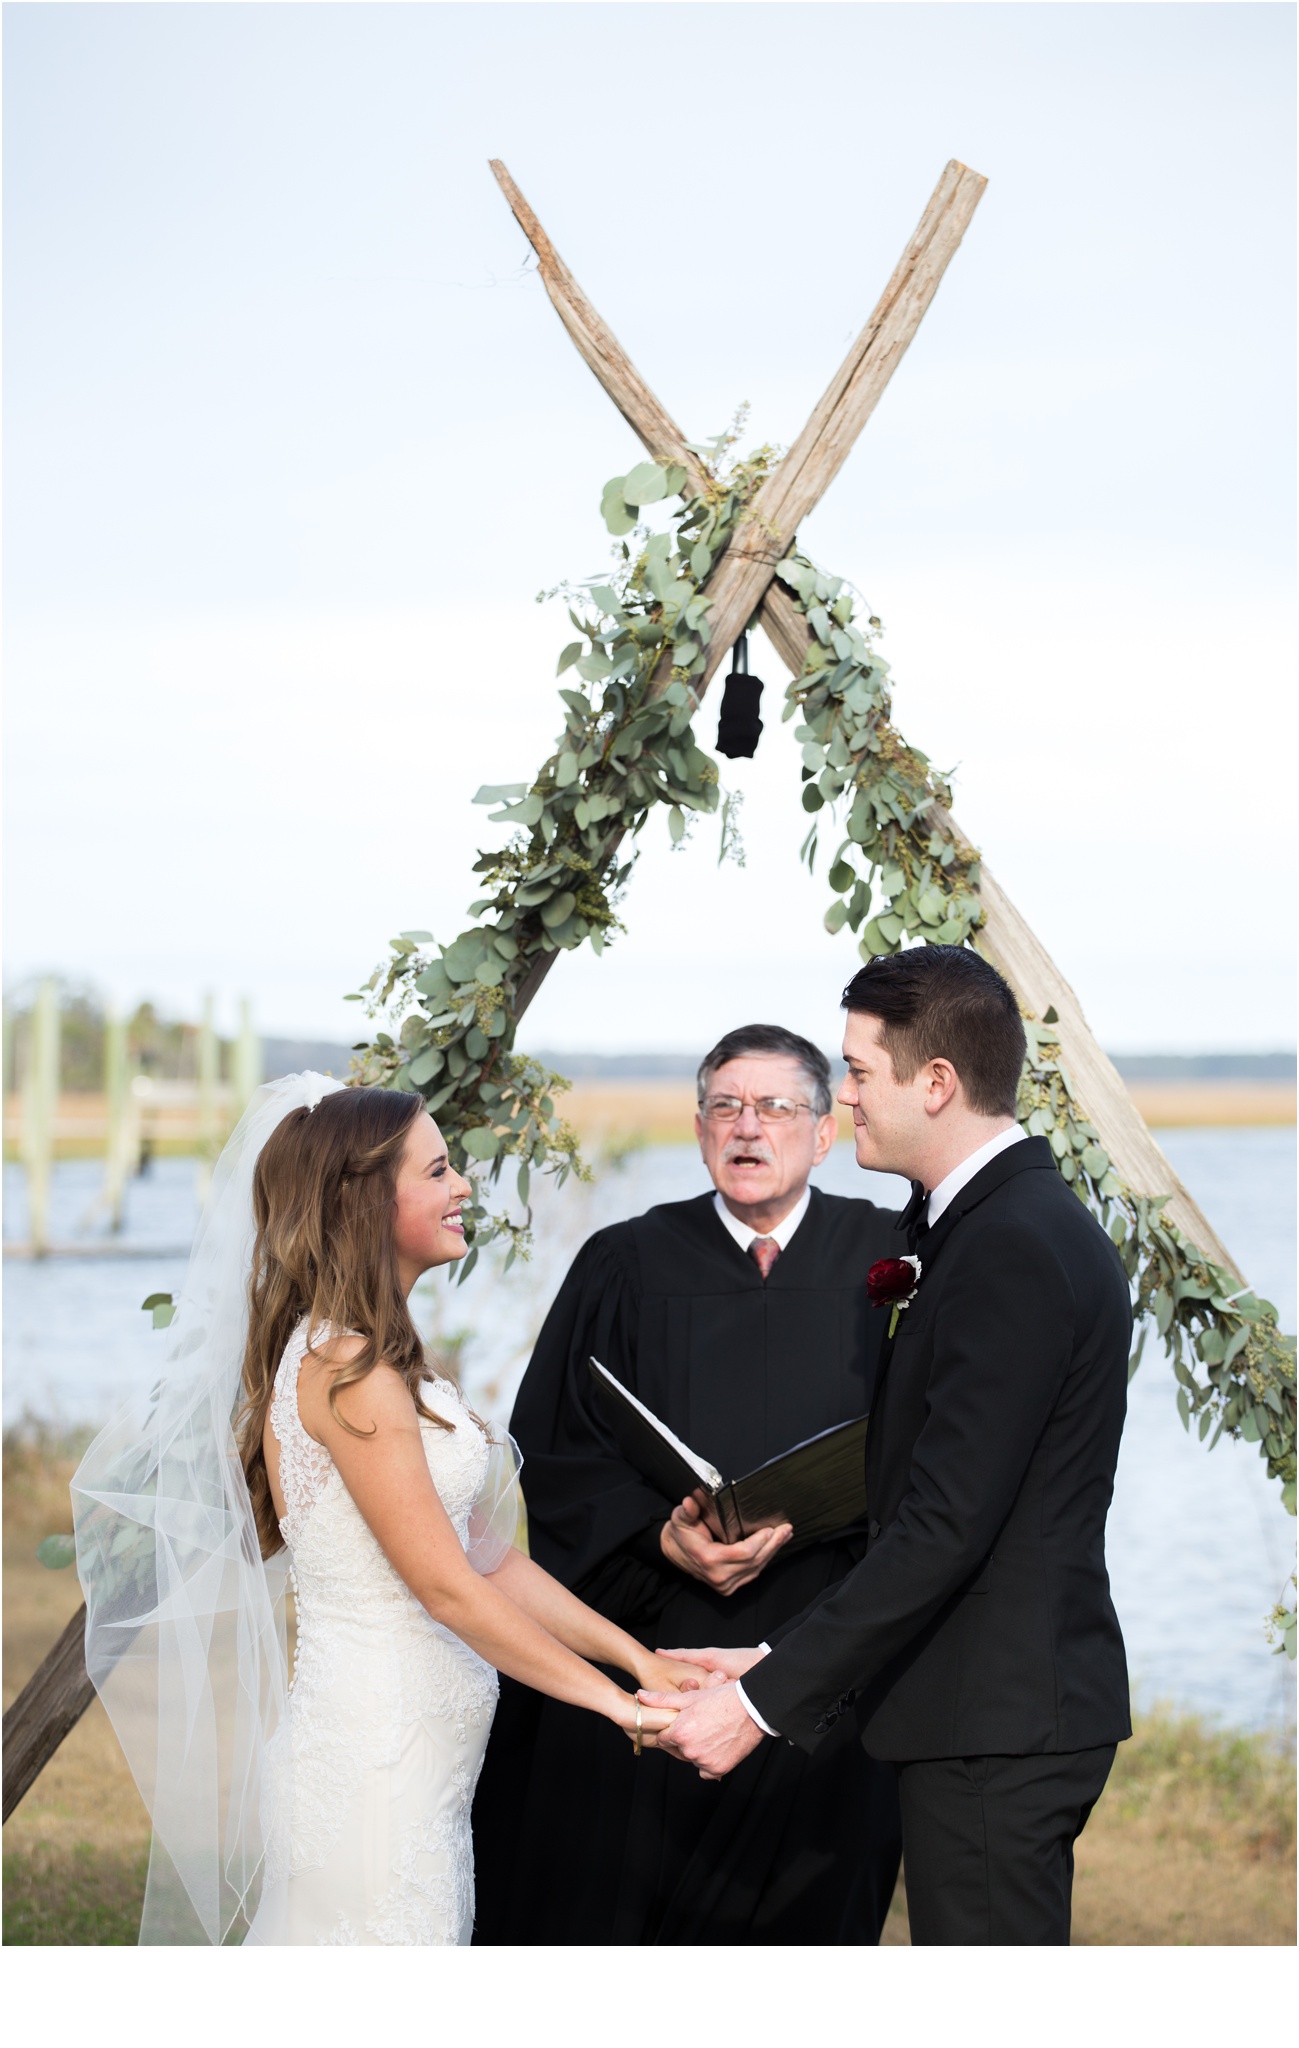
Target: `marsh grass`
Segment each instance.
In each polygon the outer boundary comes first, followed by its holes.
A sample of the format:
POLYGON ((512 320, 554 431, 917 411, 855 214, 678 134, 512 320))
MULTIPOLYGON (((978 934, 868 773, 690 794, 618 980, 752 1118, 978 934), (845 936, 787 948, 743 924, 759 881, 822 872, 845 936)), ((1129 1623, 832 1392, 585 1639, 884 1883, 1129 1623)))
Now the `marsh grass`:
MULTIPOLYGON (((1295 1776, 1292 1746, 1274 1737, 1219 1730, 1195 1717, 1157 1706, 1139 1716, 1133 1740, 1121 1746, 1111 1779, 1078 1846, 1073 1939, 1077 1945, 1293 1945, 1295 1941, 1295 1776)), ((130 1945, 136 1938, 148 1854, 149 1820, 97 1701, 63 1745, 4 1828, 4 1943, 11 1945, 130 1945)), ((46 1571, 33 1556, 41 1536, 70 1528, 67 1485, 83 1442, 25 1424, 6 1436, 4 1444, 4 1698, 7 1706, 81 1601, 73 1571, 46 1571)), ((907 1945, 904 1887, 900 1885, 884 1936, 885 1945, 907 1945)))

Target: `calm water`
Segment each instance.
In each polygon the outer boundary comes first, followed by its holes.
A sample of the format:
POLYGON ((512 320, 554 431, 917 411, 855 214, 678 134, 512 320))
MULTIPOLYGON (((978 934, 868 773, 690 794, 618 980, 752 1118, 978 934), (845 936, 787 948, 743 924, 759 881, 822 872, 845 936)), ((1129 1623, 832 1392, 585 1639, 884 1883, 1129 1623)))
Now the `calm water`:
MULTIPOLYGON (((1109 1531, 1109 1565, 1139 1697, 1173 1699, 1235 1724, 1259 1726, 1289 1718, 1294 1668, 1270 1653, 1261 1625, 1293 1566, 1294 1529, 1253 1447, 1223 1441, 1211 1455, 1183 1432, 1174 1404, 1175 1382, 1164 1356, 1150 1344, 1132 1389, 1109 1531)), ((99 1422, 155 1369, 160 1341, 138 1307, 147 1292, 179 1289, 197 1205, 193 1162, 163 1159, 131 1189, 125 1241, 142 1249, 142 1257, 5 1264, 4 1392, 7 1423, 26 1412, 60 1423, 99 1422)), ((706 1184, 693 1147, 663 1147, 599 1172, 594 1185, 541 1193, 535 1258, 504 1277, 485 1260, 463 1288, 430 1281, 419 1292, 424 1324, 435 1339, 457 1341, 465 1387, 484 1411, 506 1417, 539 1324, 575 1250, 591 1230, 660 1202, 690 1196, 706 1184)), ((1291 1129, 1177 1130, 1162 1134, 1164 1149, 1257 1288, 1278 1306, 1285 1329, 1295 1329, 1295 1132, 1291 1129)), ((95 1162, 70 1162, 57 1169, 51 1224, 56 1242, 85 1235, 100 1176, 95 1162)), ((849 1147, 839 1145, 816 1177, 829 1190, 897 1202, 900 1183, 858 1172, 849 1147)), ((25 1234, 23 1174, 5 1167, 5 1235, 25 1234)))

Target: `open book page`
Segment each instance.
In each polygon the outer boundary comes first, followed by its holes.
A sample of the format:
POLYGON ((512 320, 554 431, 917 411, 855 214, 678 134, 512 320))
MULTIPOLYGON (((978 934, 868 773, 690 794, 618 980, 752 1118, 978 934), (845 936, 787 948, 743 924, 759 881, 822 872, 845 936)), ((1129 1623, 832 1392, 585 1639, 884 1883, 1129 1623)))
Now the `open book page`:
POLYGON ((706 1488, 713 1492, 719 1491, 725 1483, 716 1468, 688 1447, 593 1356, 589 1364, 603 1378, 622 1400, 635 1410, 663 1441, 667 1443, 690 1468, 706 1488))

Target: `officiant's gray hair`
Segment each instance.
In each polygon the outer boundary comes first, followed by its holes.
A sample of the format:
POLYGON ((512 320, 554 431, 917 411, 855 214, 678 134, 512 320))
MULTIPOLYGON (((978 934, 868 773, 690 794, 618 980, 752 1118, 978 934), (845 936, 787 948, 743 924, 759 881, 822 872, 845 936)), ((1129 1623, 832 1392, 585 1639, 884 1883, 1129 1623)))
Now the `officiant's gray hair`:
POLYGON ((745 1056, 764 1055, 790 1058, 800 1066, 806 1078, 812 1107, 817 1116, 829 1114, 832 1104, 829 1063, 825 1055, 810 1041, 782 1027, 764 1024, 752 1024, 728 1032, 714 1047, 701 1063, 697 1077, 697 1098, 702 1103, 714 1073, 731 1060, 745 1056))

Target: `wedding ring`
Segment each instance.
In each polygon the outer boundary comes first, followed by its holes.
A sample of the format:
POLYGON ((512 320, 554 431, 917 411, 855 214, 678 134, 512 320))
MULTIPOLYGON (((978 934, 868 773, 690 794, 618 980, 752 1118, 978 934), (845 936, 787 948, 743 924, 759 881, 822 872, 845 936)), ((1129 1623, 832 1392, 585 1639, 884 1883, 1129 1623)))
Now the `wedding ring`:
POLYGON ((637 1699, 636 1706, 636 1725, 634 1737, 634 1756, 641 1757, 643 1747, 643 1715, 641 1702, 637 1699))

